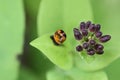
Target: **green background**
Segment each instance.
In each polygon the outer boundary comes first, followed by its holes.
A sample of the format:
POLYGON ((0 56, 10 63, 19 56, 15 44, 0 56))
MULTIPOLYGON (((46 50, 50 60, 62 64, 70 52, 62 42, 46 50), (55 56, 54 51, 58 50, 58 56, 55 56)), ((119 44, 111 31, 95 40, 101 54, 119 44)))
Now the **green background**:
MULTIPOLYGON (((53 26, 61 26, 60 28, 64 28, 62 26, 70 24, 69 25, 74 27, 76 21, 80 19, 79 18, 83 19, 83 21, 87 19, 91 20, 97 23, 102 23, 103 26, 114 26, 106 29, 108 30, 102 30, 106 33, 116 34, 117 35, 112 37, 117 40, 113 42, 111 40, 111 44, 114 44, 114 42, 118 45, 113 45, 113 50, 109 50, 111 51, 116 54, 116 53, 119 54, 120 50, 119 51, 119 38, 120 30, 119 32, 120 18, 120 0, 0 0, 0 80, 45 80, 46 78, 46 72, 55 66, 44 54, 31 46, 30 45, 29 43, 33 40, 42 35, 45 33, 54 31, 55 30, 59 28, 54 27, 54 29, 50 27, 44 28, 46 27, 41 27, 41 25, 46 26, 52 25, 53 26), (64 18, 61 17, 62 13, 62 10, 64 10, 64 7, 68 7, 65 11, 64 18), (75 14, 74 16, 70 16, 67 14, 75 14), (81 12, 77 11, 83 9, 84 12, 81 12), (52 19, 52 21, 48 23, 46 22, 52 19), (71 20, 71 18, 75 18, 75 20, 71 20), (42 16, 38 16, 42 14, 44 14, 42 16), (66 24, 64 24, 64 21, 66 21, 66 24), (81 8, 81 7, 85 7, 86 8, 81 8), (48 15, 49 13, 49 16, 45 16, 48 15), (78 13, 75 12, 80 12, 78 13), (69 23, 74 23, 72 24, 69 23)), ((120 64, 120 58, 118 58, 103 69, 106 71, 109 80, 119 80, 120 68, 119 70, 120 64)), ((67 30, 69 30, 68 26, 64 29, 68 32, 67 30)))

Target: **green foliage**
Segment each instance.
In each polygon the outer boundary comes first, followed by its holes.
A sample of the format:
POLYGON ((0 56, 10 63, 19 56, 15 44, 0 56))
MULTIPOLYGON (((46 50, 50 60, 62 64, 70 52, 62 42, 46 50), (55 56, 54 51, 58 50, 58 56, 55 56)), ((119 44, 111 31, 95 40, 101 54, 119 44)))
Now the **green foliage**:
POLYGON ((25 36, 25 42, 23 55, 25 62, 24 60, 24 64, 28 66, 28 68, 32 68, 32 70, 36 72, 38 74, 45 72, 45 68, 46 69, 51 66, 47 66, 51 64, 49 63, 50 61, 46 58, 45 57, 41 52, 31 46, 29 43, 33 40, 38 37, 37 30, 37 20, 38 8, 41 2, 41 0, 34 0, 36 1, 30 0, 24 0, 25 13, 26 17, 25 15, 26 19, 26 23, 25 36), (46 63, 41 63, 44 61, 46 63), (46 66, 48 67, 45 67, 46 66))
MULTIPOLYGON (((53 5, 53 3, 48 1, 47 5, 46 6, 46 1, 43 1, 41 5, 42 5, 41 10, 41 14, 38 15, 41 17, 38 17, 39 25, 38 24, 39 30, 39 34, 41 35, 52 31, 61 28, 60 26, 59 28, 59 23, 61 22, 63 28, 67 34, 67 39, 69 39, 65 42, 69 42, 67 43, 71 44, 69 48, 69 46, 66 46, 68 50, 73 52, 74 55, 75 53, 74 48, 75 50, 76 41, 74 39, 72 30, 73 28, 74 27, 78 25, 79 21, 90 20, 92 19, 92 11, 91 9, 89 0, 80 1, 76 0, 67 2, 67 0, 65 1, 60 2, 62 3, 58 3, 65 7, 59 7, 59 9, 53 9, 52 4, 54 7, 55 8, 56 8, 55 5, 53 5), (62 11, 57 14, 56 12, 55 14, 53 13, 48 15, 47 13, 51 10, 51 8, 57 12, 58 11, 62 11), (58 22, 51 22, 53 17, 57 17, 54 19, 58 22), (62 19, 59 21, 56 20, 58 16, 59 18, 61 15, 62 19), (58 24, 57 28, 56 25, 56 24, 58 24), (70 6, 73 5, 75 6, 70 6), (49 7, 50 6, 52 7, 49 7), (50 23, 52 24, 49 24, 50 23), (46 32, 43 32, 44 31, 46 32)), ((101 56, 97 55, 95 57, 94 61, 90 63, 88 63, 81 59, 79 56, 75 57, 73 57, 73 59, 75 58, 75 64, 81 69, 89 71, 92 71, 101 69, 105 67, 120 56, 118 53, 119 53, 119 49, 114 47, 116 46, 114 45, 120 45, 115 43, 119 41, 117 41, 116 40, 118 40, 117 37, 115 37, 115 39, 112 39, 109 43, 105 44, 105 54, 101 56), (113 53, 112 50, 115 50, 116 52, 117 53, 113 53)), ((51 52, 51 57, 56 56, 58 56, 58 54, 55 54, 57 50, 57 52, 64 55, 64 54, 68 54, 65 52, 63 53, 61 48, 58 49, 58 52, 57 49, 54 49, 54 46, 51 45, 53 44, 46 45, 44 46, 51 48, 48 46, 51 46, 54 50, 46 51, 42 49, 44 49, 42 43, 45 43, 49 42, 45 40, 50 40, 46 37, 44 37, 43 41, 39 40, 40 38, 35 41, 34 42, 33 46, 34 46, 43 52, 53 63, 58 65, 58 61, 62 61, 63 59, 63 58, 59 56, 61 58, 54 61, 49 57, 50 55, 46 54, 49 52, 50 54, 51 52), (38 43, 39 41, 39 45, 38 43)), ((104 24, 102 28, 104 32, 108 32, 109 35, 109 32, 112 36, 116 36, 117 36, 115 31, 114 32, 106 29, 112 28, 110 29, 115 28, 111 25, 107 27, 107 22, 105 26, 104 24)), ((98 9, 96 7, 94 13, 95 14, 96 14, 98 10, 99 8, 99 4, 98 7, 98 9)), ((95 20, 98 18, 95 16, 94 19, 95 20)), ((56 2, 53 2, 57 4, 58 4, 57 0, 56 2)), ((100 21, 102 25, 104 23, 102 22, 100 21)), ((99 16, 99 15, 100 14, 96 15, 99 16)), ((118 28, 114 29, 116 30, 118 28)), ((50 36, 49 34, 48 38, 50 36)), ((64 63, 66 62, 64 61, 63 61, 64 63)), ((71 64, 73 64, 72 61, 71 64)), ((106 8, 102 9, 103 10, 106 8)), ((99 19, 101 20, 100 17, 99 19)), ((103 22, 105 23, 106 21, 103 22)), ((94 7, 94 5, 92 6, 94 7)), ((94 8, 92 9, 94 10, 94 8)), ((108 19, 107 21, 109 21, 108 19)))
POLYGON ((62 71, 58 69, 49 71, 47 74, 47 80, 97 80, 95 79, 100 80, 108 80, 108 79, 105 72, 101 71, 93 72, 84 72, 78 69, 75 68, 71 70, 66 72, 62 71))
POLYGON ((120 2, 119 0, 110 0, 112 1, 104 0, 97 0, 99 1, 94 0, 90 3, 92 3, 93 12, 94 16, 94 21, 101 24, 102 26, 102 31, 104 31, 104 34, 110 34, 112 36, 112 40, 111 38, 110 42, 106 43, 105 46, 105 54, 101 56, 96 57, 95 61, 92 63, 91 64, 83 63, 82 62, 82 60, 79 60, 81 61, 79 62, 83 64, 80 64, 78 62, 78 66, 83 69, 88 70, 88 68, 89 66, 89 69, 94 70, 95 68, 98 69, 108 66, 109 64, 115 60, 120 57, 120 53, 119 55, 120 51, 119 46, 120 46, 118 34, 120 34, 119 28, 120 22, 119 24, 120 18, 120 13, 119 9, 120 5, 119 6, 120 2))
POLYGON ((67 40, 65 44, 59 46, 55 45, 54 44, 50 37, 52 35, 48 34, 44 36, 42 36, 39 38, 38 38, 31 43, 32 46, 34 46, 43 52, 53 63, 64 69, 70 69, 72 66, 72 55, 70 51, 68 50, 71 48, 67 48, 70 46, 68 42, 67 44, 67 40))
POLYGON ((19 64, 17 58, 18 54, 21 54, 23 45, 23 40, 24 26, 25 28, 24 23, 24 18, 23 9, 23 5, 21 0, 11 0, 12 4, 10 6, 10 2, 6 0, 0 0, 0 80, 16 80, 18 76, 19 64))
POLYGON ((78 25, 80 21, 91 20, 92 20, 92 12, 89 0, 70 0, 72 1, 68 0, 43 0, 41 3, 39 10, 38 19, 38 34, 40 35, 44 35, 42 34, 53 32, 57 30, 58 29, 65 29, 65 32, 69 33, 70 36, 73 35, 72 32, 72 28, 78 25))
MULTIPOLYGON (((79 68, 86 71, 95 71, 101 69, 102 69, 107 66, 112 62, 118 58, 120 57, 119 53, 119 49, 115 47, 116 45, 119 46, 118 40, 119 40, 116 34, 119 34, 119 32, 117 28, 114 28, 114 26, 118 24, 119 26, 119 22, 116 22, 115 21, 115 17, 117 17, 117 20, 119 21, 120 18, 116 16, 120 16, 118 15, 119 11, 115 8, 118 8, 117 1, 113 1, 115 5, 116 6, 112 6, 113 14, 117 14, 113 17, 110 13, 111 9, 109 11, 108 7, 110 7, 112 3, 108 4, 109 2, 101 0, 97 1, 91 1, 92 6, 90 4, 89 0, 83 0, 85 1, 79 0, 70 1, 66 0, 62 1, 58 0, 52 1, 42 1, 42 3, 40 7, 38 19, 38 31, 39 35, 43 35, 44 36, 40 37, 32 42, 31 44, 38 49, 44 53, 52 62, 58 66, 63 69, 69 68, 65 66, 69 64, 69 63, 72 65, 74 64, 72 60, 75 60, 75 65, 79 68), (105 44, 105 54, 100 56, 99 55, 95 55, 95 59, 92 62, 88 63, 77 55, 78 56, 72 56, 77 53, 74 50, 76 44, 77 44, 73 37, 73 33, 72 31, 73 27, 78 26, 80 21, 85 21, 87 20, 91 20, 98 23, 99 23, 102 25, 102 29, 105 33, 106 34, 111 34, 112 38, 112 39, 109 43, 105 44), (55 30, 59 29, 63 29, 67 34, 67 41, 63 45, 67 46, 64 48, 64 46, 56 46, 52 43, 52 39, 51 42, 49 36, 53 34, 51 32, 57 31, 55 30), (68 60, 68 58, 70 55, 72 59, 68 60), (92 14, 93 12, 94 16, 93 20, 92 19, 92 14), (101 19, 105 17, 102 16, 106 16, 106 18, 105 19, 101 19), (69 46, 65 44, 67 43, 70 44, 69 46), (72 62, 68 63, 67 60, 72 62), (99 5, 95 4, 98 3, 99 3, 99 5), (110 31, 110 30, 114 30, 115 31, 110 31), (71 53, 69 54, 68 53, 69 51, 71 53), (49 35, 46 33, 50 33, 49 35), (62 47, 65 49, 63 49, 60 47, 62 47), (102 7, 100 6, 103 5, 102 7), (61 65, 62 62, 62 67, 61 65), (92 9, 90 8, 92 7, 92 9), (52 49, 53 47, 53 51, 52 49), (57 55, 56 53, 57 51, 57 55), (62 53, 62 57, 61 55, 62 53), (58 6, 59 5, 61 6, 58 6), (103 8, 104 7, 106 8, 103 8), (107 15, 108 14, 110 15, 107 15), (109 19, 110 18, 112 19, 109 19), (56 49, 57 48, 59 49, 56 49), (115 52, 117 53, 114 53, 115 52), (63 58, 64 57, 64 60, 63 58)), ((59 76, 54 78, 59 80, 59 78, 57 77, 60 77, 60 80, 65 79, 61 77, 65 75, 61 75, 59 76)), ((57 76, 56 72, 55 75, 57 76)), ((49 74, 52 75, 53 77, 53 74, 49 74)), ((117 25, 116 27, 118 27, 117 25)), ((51 79, 53 79, 52 77, 51 79)), ((86 78, 85 80, 87 80, 86 78)))
POLYGON ((120 4, 120 0, 32 0, 18 0, 20 1, 14 0, 9 1, 5 0, 0 0, 0 80, 97 80, 106 80, 110 79, 111 80, 115 80, 119 79, 119 63, 120 59, 117 59, 120 57, 119 52, 120 52, 119 45, 120 47, 119 38, 120 30, 119 32, 120 18, 120 9, 119 11, 120 4), (88 21, 88 20, 92 21, 95 23, 100 23, 102 26, 102 31, 106 34, 110 34, 112 37, 111 41, 105 44, 105 53, 102 55, 95 55, 95 58, 91 58, 85 55, 86 59, 81 59, 81 58, 75 50, 75 46, 77 45, 77 41, 74 39, 73 34, 73 28, 75 27, 79 27, 79 23, 82 21, 88 21), (63 44, 58 46, 54 44, 50 37, 58 29, 62 29, 66 32, 67 36, 67 39, 63 44), (22 53, 23 52, 22 62, 21 67, 19 61, 17 60, 17 56, 22 53), (58 66, 52 70, 48 71, 52 66, 51 62, 58 66), (105 69, 108 75, 108 78, 107 76, 105 72, 100 69, 106 68, 105 69), (23 39, 24 37, 24 32, 25 34, 25 39, 23 39), (30 42, 32 46, 29 45, 30 42), (34 46, 35 48, 31 47, 34 46), (115 61, 116 59, 116 62, 112 62, 115 61), (26 28, 25 30, 23 29, 26 28), (23 45, 24 42, 24 47, 23 45))
POLYGON ((120 62, 120 58, 119 58, 113 62, 107 67, 105 68, 106 74, 107 72, 108 78, 110 80, 120 80, 118 79, 119 77, 120 69, 119 71, 120 64, 119 66, 120 62))
MULTIPOLYGON (((52 42, 50 45, 50 41, 48 44, 47 42, 51 39, 47 39, 51 36, 50 35, 46 37, 45 36, 42 42, 38 40, 42 40, 40 39, 39 39, 36 41, 34 41, 33 46, 37 47, 40 50, 52 61, 59 66, 60 66, 58 62, 61 61, 63 61, 61 62, 65 64, 61 66, 65 66, 69 64, 73 64, 71 60, 73 59, 70 59, 71 63, 70 61, 69 63, 63 60, 63 57, 66 53, 67 55, 64 57, 66 58, 66 56, 68 56, 68 57, 72 54, 69 54, 68 53, 68 50, 67 52, 65 51, 69 49, 69 53, 74 52, 71 48, 75 46, 73 45, 76 45, 76 43, 73 37, 72 29, 79 24, 80 21, 85 20, 92 20, 92 13, 90 4, 89 0, 83 0, 85 1, 78 0, 80 1, 76 0, 72 1, 66 0, 57 0, 49 1, 46 0, 41 2, 40 10, 38 18, 38 31, 39 35, 43 35, 43 34, 52 32, 57 30, 58 29, 64 29, 67 34, 67 42, 71 45, 66 47, 68 48, 64 48, 63 46, 64 50, 61 49, 61 47, 56 47, 59 49, 54 48, 54 46, 52 42), (53 48, 55 50, 51 50, 47 51, 43 49, 45 49, 43 46, 47 47, 48 45, 48 49, 51 48, 49 49, 53 48), (63 56, 62 57, 57 55, 61 55, 62 54, 63 56), (48 53, 52 54, 50 55, 46 54, 48 53), (38 42, 40 42, 39 45, 38 47, 38 42), (59 57, 61 59, 58 59, 57 56, 59 57), (56 53, 57 50, 57 53, 60 53, 58 54, 56 54, 56 53), (44 43, 44 45, 41 44, 44 43), (47 45, 47 46, 45 45, 46 43, 47 45), (52 56, 56 56, 57 57, 55 57, 52 56), (51 57, 54 57, 52 58, 51 60, 51 57), (53 60, 55 58, 57 59, 53 60), (84 3, 86 4, 81 4, 84 3), (73 5, 75 6, 70 6, 73 5), (83 10, 86 9, 85 11, 83 10)), ((52 33, 51 34, 52 36, 52 33)))
POLYGON ((55 30, 64 28, 63 27, 63 16, 62 18, 63 11, 62 13, 63 5, 63 0, 45 0, 41 1, 41 4, 39 8, 38 19, 38 35, 42 35, 49 32, 53 32, 55 30))

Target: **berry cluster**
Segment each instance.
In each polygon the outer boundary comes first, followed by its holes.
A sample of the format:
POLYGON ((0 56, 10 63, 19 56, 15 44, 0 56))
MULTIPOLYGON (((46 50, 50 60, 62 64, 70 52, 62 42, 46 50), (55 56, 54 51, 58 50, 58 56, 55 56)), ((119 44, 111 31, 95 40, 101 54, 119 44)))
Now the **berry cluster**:
POLYGON ((103 54, 104 52, 104 46, 101 44, 104 43, 110 40, 111 38, 111 36, 109 35, 103 35, 101 31, 100 32, 101 25, 99 24, 92 24, 91 21, 86 21, 88 22, 81 22, 80 25, 80 29, 75 28, 73 29, 74 33, 74 36, 76 40, 80 41, 82 45, 78 45, 76 48, 77 51, 79 52, 85 50, 86 51, 88 55, 94 55, 95 53, 98 54, 103 54))

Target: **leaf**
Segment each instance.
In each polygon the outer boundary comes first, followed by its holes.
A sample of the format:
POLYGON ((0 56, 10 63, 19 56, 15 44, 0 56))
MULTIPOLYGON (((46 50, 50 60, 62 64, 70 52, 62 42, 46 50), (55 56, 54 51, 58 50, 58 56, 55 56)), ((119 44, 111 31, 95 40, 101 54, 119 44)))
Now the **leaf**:
MULTIPOLYGON (((51 32, 54 32, 59 29, 63 29, 67 35, 67 41, 70 42, 71 46, 69 47, 73 47, 75 46, 77 42, 75 40, 73 36, 73 27, 77 27, 79 26, 79 22, 82 21, 88 20, 92 20, 92 13, 91 6, 89 0, 43 0, 41 3, 39 10, 38 19, 38 32, 39 36, 44 35, 51 32)), ((55 53, 51 53, 51 55, 46 55, 49 59, 49 56, 53 56, 54 55, 56 59, 57 54, 55 53)), ((68 53, 61 53, 62 49, 57 49, 56 51, 63 55, 68 53)), ((43 52, 42 50, 44 48, 37 48, 43 52)), ((54 61, 53 60, 54 64, 58 64, 59 63, 54 63, 58 61, 54 61)), ((43 51, 45 52, 47 52, 43 54, 49 53, 47 51, 43 51)), ((39 43, 39 45, 44 45, 41 43, 39 43)), ((67 61, 60 60, 63 61, 64 63, 67 61)), ((45 47, 49 47, 48 45, 45 47)), ((73 49, 69 50, 71 49, 68 50, 70 51, 73 49)), ((49 51, 50 52, 53 50, 49 51)), ((52 61, 51 58, 50 60, 52 61)), ((66 65, 68 64, 67 62, 66 65)), ((44 43, 46 43, 45 41, 44 43)))
POLYGON ((18 75, 19 64, 17 60, 18 53, 19 54, 21 54, 22 50, 23 42, 24 24, 24 17, 22 1, 18 0, 19 1, 15 0, 10 0, 12 1, 6 0, 0 0, 0 80, 16 80, 16 79, 18 75))
POLYGON ((21 67, 20 69, 19 76, 17 80, 39 80, 38 76, 33 73, 30 69, 25 67, 21 67))
POLYGON ((106 73, 102 71, 92 72, 84 72, 78 69, 75 68, 69 71, 65 72, 58 70, 52 70, 47 73, 47 80, 97 80, 95 79, 100 80, 108 80, 106 73))
MULTIPOLYGON (((119 9, 120 5, 120 1, 118 0, 112 0, 110 1, 106 0, 102 0, 98 2, 100 3, 99 4, 97 8, 95 8, 97 9, 93 8, 94 10, 94 14, 96 14, 94 20, 95 18, 95 22, 99 22, 98 21, 102 24, 102 29, 105 33, 106 34, 110 34, 112 37, 111 42, 110 40, 109 44, 107 43, 105 44, 106 48, 106 53, 109 53, 110 55, 114 55, 112 56, 113 60, 118 58, 119 57, 120 57, 119 51, 120 52, 119 46, 120 46, 119 40, 120 38, 119 39, 118 34, 120 34, 119 28, 120 22, 119 24, 120 17, 120 13, 119 9), (107 16, 103 19, 100 19, 103 18, 103 16, 107 16), (102 4, 104 8, 101 8, 101 6, 102 4), (100 16, 101 18, 99 18, 100 16), (96 16, 97 15, 99 16, 96 16)), ((95 6, 95 3, 93 3, 93 6, 95 6)))
POLYGON ((69 34, 68 38, 71 37, 73 37, 72 30, 73 32, 73 27, 78 27, 80 21, 88 20, 92 20, 92 12, 89 0, 45 0, 43 1, 42 1, 39 12, 38 17, 38 34, 41 35, 42 35, 49 32, 53 32, 57 30, 57 29, 61 29, 65 30, 66 33, 69 34))
POLYGON ((92 11, 91 4, 90 6, 90 1, 88 0, 64 0, 64 4, 63 8, 64 6, 63 13, 65 14, 62 15, 64 20, 63 21, 63 28, 66 32, 68 36, 67 35, 67 40, 68 38, 70 42, 72 46, 72 47, 76 46, 77 42, 74 38, 73 33, 73 28, 78 27, 79 28, 80 21, 81 22, 90 20, 91 22, 93 17, 92 11))
POLYGON ((47 79, 48 80, 65 80, 65 75, 63 74, 61 73, 63 72, 59 72, 55 70, 50 70, 52 71, 47 72, 47 77, 46 75, 47 79))
POLYGON ((68 44, 66 40, 65 43, 62 45, 57 46, 57 45, 54 44, 50 37, 52 35, 48 34, 45 34, 47 35, 44 35, 36 39, 30 43, 30 44, 42 52, 43 52, 43 54, 47 56, 52 62, 61 68, 66 70, 71 68, 72 66, 72 56, 70 50, 69 52, 70 48, 69 42, 68 44))
POLYGON ((110 80, 118 80, 116 79, 120 78, 119 73, 120 75, 120 69, 119 71, 120 64, 119 66, 120 60, 120 58, 119 58, 113 62, 111 62, 113 63, 109 65, 111 66, 106 67, 105 70, 108 75, 109 79, 110 80))
POLYGON ((27 67, 33 70, 36 74, 42 74, 40 73, 44 74, 43 73, 45 74, 48 69, 52 67, 53 64, 51 64, 50 60, 49 60, 46 58, 45 57, 42 53, 42 52, 39 51, 31 46, 29 43, 33 40, 38 37, 37 28, 37 19, 38 9, 40 4, 42 0, 34 0, 36 1, 32 0, 25 0, 23 1, 24 3, 25 12, 26 16, 25 15, 26 19, 26 24, 25 35, 24 50, 24 54, 23 52, 24 58, 23 60, 25 60, 24 63, 25 61, 25 65, 29 66, 27 67), (43 62, 44 60, 44 64, 43 62))
POLYGON ((112 1, 106 0, 98 0, 100 1, 93 0, 92 3, 94 16, 94 20, 96 23, 100 23, 102 26, 102 30, 104 34, 109 34, 113 37, 112 38, 109 42, 104 44, 105 46, 104 53, 105 51, 104 55, 98 56, 100 55, 96 55, 96 56, 95 60, 91 63, 89 63, 89 64, 82 60, 77 58, 76 60, 77 66, 79 66, 80 69, 89 70, 89 71, 92 70, 96 70, 101 69, 107 66, 118 58, 120 57, 120 48, 119 50, 120 42, 119 44, 120 37, 118 37, 118 34, 120 34, 119 28, 120 22, 119 23, 120 19, 120 11, 119 9, 120 5, 120 1, 118 0, 110 0, 112 1), (78 61, 79 59, 79 63, 78 61))
POLYGON ((63 27, 63 15, 62 17, 63 13, 63 0, 45 0, 41 1, 41 4, 39 8, 38 19, 38 34, 40 35, 44 35, 42 34, 53 32, 57 30, 58 29, 62 29, 63 27))
POLYGON ((119 22, 120 17, 119 4, 120 4, 119 0, 110 0, 112 1, 106 0, 102 0, 94 1, 96 0, 91 1, 92 7, 93 8, 91 11, 91 6, 89 0, 78 0, 70 1, 66 0, 62 1, 58 0, 57 2, 57 0, 53 2, 51 0, 50 2, 46 0, 42 2, 41 13, 39 13, 38 21, 38 25, 39 31, 38 29, 39 35, 40 35, 53 31, 57 30, 55 29, 63 28, 67 34, 67 38, 71 45, 71 47, 75 47, 76 43, 77 44, 73 37, 72 29, 78 25, 79 21, 91 20, 92 18, 92 12, 93 10, 94 18, 95 23, 99 23, 103 26, 102 28, 102 32, 103 30, 104 34, 111 34, 112 38, 110 42, 106 44, 105 45, 105 54, 101 56, 97 55, 96 56, 95 60, 91 63, 87 63, 83 60, 78 57, 76 59, 76 64, 79 68, 84 70, 93 71, 101 69, 107 66, 112 62, 118 58, 119 56, 120 58, 119 51, 119 47, 120 45, 118 40, 119 40, 118 36, 119 32, 119 28, 118 30, 120 24, 119 22), (56 7, 55 7, 54 3, 61 5, 62 6, 56 7), (53 17, 56 22, 51 22, 53 19, 53 17), (62 27, 58 27, 61 23, 62 27), (50 12, 49 16, 48 17, 48 13, 50 12), (47 2, 47 6, 46 4, 47 2), (97 3, 99 4, 96 4, 97 3))
POLYGON ((20 67, 19 76, 17 80, 46 80, 46 75, 43 73, 36 75, 36 74, 33 70, 29 69, 31 68, 23 67, 24 66, 20 67))

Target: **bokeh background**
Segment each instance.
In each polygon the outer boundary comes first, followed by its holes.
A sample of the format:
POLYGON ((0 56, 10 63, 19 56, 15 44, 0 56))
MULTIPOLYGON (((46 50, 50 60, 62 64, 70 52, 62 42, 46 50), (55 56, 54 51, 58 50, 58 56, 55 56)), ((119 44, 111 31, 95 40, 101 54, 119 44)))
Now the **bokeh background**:
MULTIPOLYGON (((41 5, 43 1, 46 1, 46 6, 48 7, 52 7, 57 6, 55 5, 61 6, 61 4, 56 4, 56 1, 60 1, 58 0, 0 0, 0 80, 46 80, 46 72, 55 66, 54 64, 39 51, 31 46, 30 47, 30 42, 38 37, 38 22, 39 18, 38 16, 40 13, 42 5, 41 5)), ((91 9, 96 22, 102 22, 106 21, 106 23, 110 22, 115 28, 119 26, 120 26, 120 0, 89 0, 89 4, 91 5, 91 9)), ((108 76, 109 80, 119 80, 120 78, 119 73, 120 75, 120 58, 118 58, 118 59, 111 63, 108 67, 104 68, 108 76)), ((52 13, 47 13, 48 15, 51 14, 58 14, 60 12, 59 8, 56 10, 48 10, 52 13)), ((74 0, 65 0, 68 2, 67 5, 70 2, 74 2, 74 0)), ((83 1, 82 5, 83 4, 85 4, 84 1, 85 0, 79 0, 81 1, 79 2, 83 1)), ((107 32, 112 30, 108 29, 110 30, 106 30, 107 32)), ((61 17, 58 17, 58 21, 59 19, 61 17)), ((118 35, 119 38, 119 34, 115 34, 118 35)), ((76 0, 75 1, 80 1, 78 0, 76 0)), ((60 0, 62 1, 64 1, 64 0, 60 0)), ((70 5, 73 6, 75 5, 70 5)), ((41 30, 44 31, 46 30, 41 30)), ((120 46, 115 46, 118 47, 120 46)))

